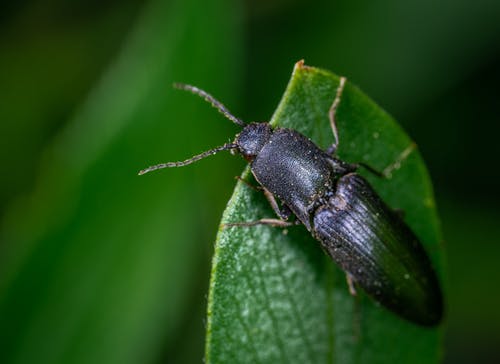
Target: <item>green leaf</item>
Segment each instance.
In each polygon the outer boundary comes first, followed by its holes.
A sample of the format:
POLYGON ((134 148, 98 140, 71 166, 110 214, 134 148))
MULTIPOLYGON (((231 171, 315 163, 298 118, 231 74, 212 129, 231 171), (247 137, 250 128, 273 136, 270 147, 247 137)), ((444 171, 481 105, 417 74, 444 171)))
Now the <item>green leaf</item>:
MULTIPOLYGON (((322 252, 319 245, 302 226, 285 230, 268 226, 244 227, 225 227, 221 226, 216 243, 209 294, 206 357, 208 363, 434 363, 441 359, 442 329, 424 328, 401 319, 358 290, 358 297, 350 297, 343 272, 322 252)), ((351 162, 364 162, 381 171, 396 161, 412 142, 391 117, 354 86, 347 82, 337 114, 340 143, 338 153, 342 159, 351 162)), ((414 149, 392 173, 391 178, 383 179, 364 173, 382 197, 391 207, 404 210, 406 221, 419 236, 441 276, 441 241, 439 227, 430 180, 418 150, 414 149)), ((271 125, 297 129, 325 149, 333 140, 327 114, 340 79, 327 71, 305 66, 300 61, 296 66, 284 95, 271 121, 271 125)), ((222 218, 222 223, 252 221, 265 217, 275 217, 262 194, 239 182, 222 218)), ((248 167, 242 177, 251 178, 248 167)))

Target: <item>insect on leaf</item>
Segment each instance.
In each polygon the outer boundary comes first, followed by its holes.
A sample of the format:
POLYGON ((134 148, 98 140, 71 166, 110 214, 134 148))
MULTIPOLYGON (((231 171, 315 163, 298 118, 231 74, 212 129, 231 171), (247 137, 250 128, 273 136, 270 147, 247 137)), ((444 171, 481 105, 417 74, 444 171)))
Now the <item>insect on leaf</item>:
MULTIPOLYGON (((216 243, 209 294, 206 345, 206 362, 212 363, 435 363, 441 361, 442 329, 421 327, 396 316, 358 289, 357 297, 351 296, 346 283, 345 275, 321 249, 320 245, 301 225, 285 229, 268 226, 228 227, 224 223, 253 221, 266 217, 275 218, 273 211, 262 194, 239 181, 224 213, 216 243)), ((347 82, 337 113, 337 124, 340 140, 338 154, 341 159, 350 162, 363 162, 378 170, 394 165, 389 178, 380 178, 360 170, 388 205, 404 212, 405 220, 422 242, 440 276, 442 251, 440 233, 431 184, 426 168, 417 149, 411 149, 413 143, 392 118, 358 89, 347 82)), ((328 118, 328 111, 339 83, 339 77, 327 71, 306 66, 302 62, 298 62, 281 101, 271 120, 271 125, 297 129, 324 149, 332 143, 333 137, 328 118)), ((255 183, 247 167, 243 174, 244 179, 255 183)))

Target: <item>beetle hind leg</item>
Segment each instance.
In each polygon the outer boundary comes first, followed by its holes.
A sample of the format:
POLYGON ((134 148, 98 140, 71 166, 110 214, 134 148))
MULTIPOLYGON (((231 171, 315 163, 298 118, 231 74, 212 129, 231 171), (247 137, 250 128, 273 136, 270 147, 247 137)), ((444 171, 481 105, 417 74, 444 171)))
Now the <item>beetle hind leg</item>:
POLYGON ((357 290, 356 292, 355 282, 353 276, 348 273, 346 273, 346 281, 349 289, 349 293, 353 296, 357 296, 357 290))

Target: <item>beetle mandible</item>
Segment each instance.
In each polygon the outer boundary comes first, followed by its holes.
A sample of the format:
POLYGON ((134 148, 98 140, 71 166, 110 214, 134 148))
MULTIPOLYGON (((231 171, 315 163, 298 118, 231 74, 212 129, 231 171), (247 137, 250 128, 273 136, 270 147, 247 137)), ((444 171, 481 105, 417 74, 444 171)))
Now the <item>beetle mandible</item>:
POLYGON ((336 111, 340 102, 346 79, 342 76, 328 114, 335 142, 325 151, 296 130, 278 127, 273 128, 266 122, 247 123, 232 115, 225 106, 208 93, 194 86, 183 84, 174 84, 176 88, 189 91, 202 97, 216 108, 227 118, 243 128, 234 141, 192 157, 186 161, 158 164, 140 171, 140 175, 162 168, 184 166, 224 150, 230 150, 239 153, 250 163, 251 171, 278 218, 231 224, 235 226, 247 226, 262 224, 285 227, 296 224, 303 224, 331 258, 346 272, 350 289, 353 294, 353 282, 360 286, 371 296, 383 305, 405 319, 424 326, 435 326, 441 321, 443 310, 442 294, 437 276, 421 243, 399 214, 386 205, 366 180, 355 172, 361 165, 376 173, 372 168, 360 163, 346 163, 335 156, 339 141, 335 120, 336 111), (297 217, 295 221, 288 220, 293 216, 297 217))

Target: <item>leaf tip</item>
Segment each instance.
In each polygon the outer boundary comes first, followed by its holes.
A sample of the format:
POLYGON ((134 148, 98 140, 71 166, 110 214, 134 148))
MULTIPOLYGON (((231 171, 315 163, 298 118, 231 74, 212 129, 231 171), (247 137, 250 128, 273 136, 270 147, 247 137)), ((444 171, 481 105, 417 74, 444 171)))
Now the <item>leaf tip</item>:
POLYGON ((294 68, 297 69, 303 68, 305 66, 304 63, 304 59, 300 59, 302 60, 297 61, 295 64, 294 68))

